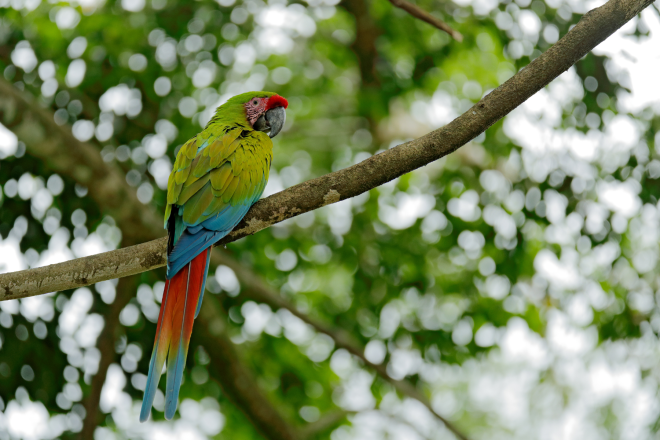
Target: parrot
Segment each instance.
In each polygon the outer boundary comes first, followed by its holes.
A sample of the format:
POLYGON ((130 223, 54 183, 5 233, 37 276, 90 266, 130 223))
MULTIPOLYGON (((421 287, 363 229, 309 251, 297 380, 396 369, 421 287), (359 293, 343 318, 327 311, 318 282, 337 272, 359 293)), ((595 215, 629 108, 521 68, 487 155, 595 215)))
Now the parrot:
POLYGON ((271 139, 281 131, 286 119, 287 100, 276 93, 262 91, 245 93, 232 97, 219 107, 204 129, 180 148, 168 180, 165 225, 168 234, 167 253, 167 275, 157 325, 156 333, 139 420, 144 423, 149 417, 164 365, 167 357, 166 391, 164 416, 170 421, 176 412, 180 387, 194 321, 200 310, 206 283, 212 246, 232 231, 262 194, 268 181, 273 145, 271 139))

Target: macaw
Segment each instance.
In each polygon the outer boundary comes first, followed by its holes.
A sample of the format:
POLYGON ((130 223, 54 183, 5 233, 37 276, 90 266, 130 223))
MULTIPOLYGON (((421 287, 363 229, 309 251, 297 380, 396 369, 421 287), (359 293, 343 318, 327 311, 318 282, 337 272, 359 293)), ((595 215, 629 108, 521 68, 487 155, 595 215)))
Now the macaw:
POLYGON ((165 419, 172 419, 177 408, 179 392, 194 320, 200 311, 207 277, 212 246, 230 232, 246 214, 251 206, 261 197, 267 182, 272 159, 272 138, 278 134, 284 125, 288 103, 286 99, 272 92, 250 92, 233 97, 217 109, 215 114, 202 131, 183 145, 179 151, 168 182, 165 228, 168 232, 167 261, 167 277, 158 320, 156 334, 140 416, 142 423, 148 419, 166 358, 167 362, 165 419))

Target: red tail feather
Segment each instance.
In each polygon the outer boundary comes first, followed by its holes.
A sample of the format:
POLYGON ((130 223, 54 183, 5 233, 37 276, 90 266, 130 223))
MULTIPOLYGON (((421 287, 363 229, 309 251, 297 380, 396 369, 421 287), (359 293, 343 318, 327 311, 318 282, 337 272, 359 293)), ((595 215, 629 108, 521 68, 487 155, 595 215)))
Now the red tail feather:
POLYGON ((207 269, 207 260, 210 250, 207 249, 195 258, 166 283, 161 306, 145 395, 142 409, 141 420, 146 420, 148 416, 166 357, 167 357, 167 371, 166 402, 165 417, 170 420, 176 409, 179 389, 181 381, 196 311, 207 269))

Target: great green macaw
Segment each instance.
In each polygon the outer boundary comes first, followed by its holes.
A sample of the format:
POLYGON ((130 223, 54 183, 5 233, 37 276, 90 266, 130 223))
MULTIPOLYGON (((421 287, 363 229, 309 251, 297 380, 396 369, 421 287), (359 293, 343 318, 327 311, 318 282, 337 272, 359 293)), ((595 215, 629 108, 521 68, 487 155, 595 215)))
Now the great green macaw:
POLYGON ((267 183, 272 157, 272 137, 278 134, 284 125, 288 103, 283 97, 271 92, 250 92, 235 96, 219 107, 203 131, 183 145, 178 154, 168 182, 165 228, 168 232, 167 267, 167 279, 164 290, 140 417, 140 422, 148 419, 166 358, 167 364, 165 419, 174 417, 194 319, 199 312, 205 287, 212 245, 227 235, 246 214, 249 209, 261 196, 267 183))

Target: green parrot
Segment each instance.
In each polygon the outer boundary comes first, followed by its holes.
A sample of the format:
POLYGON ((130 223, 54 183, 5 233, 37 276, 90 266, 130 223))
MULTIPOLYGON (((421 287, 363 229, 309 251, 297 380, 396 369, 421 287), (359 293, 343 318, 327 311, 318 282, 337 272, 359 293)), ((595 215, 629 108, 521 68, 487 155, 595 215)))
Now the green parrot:
POLYGON ((199 312, 204 292, 212 246, 230 232, 246 214, 251 206, 260 198, 267 184, 272 157, 272 138, 278 134, 284 125, 288 103, 285 98, 270 92, 248 92, 231 98, 217 109, 215 115, 201 132, 182 146, 178 154, 168 182, 165 228, 168 232, 167 263, 167 279, 164 290, 140 417, 142 422, 148 419, 166 358, 167 364, 165 418, 170 419, 174 416, 194 320, 199 312))

